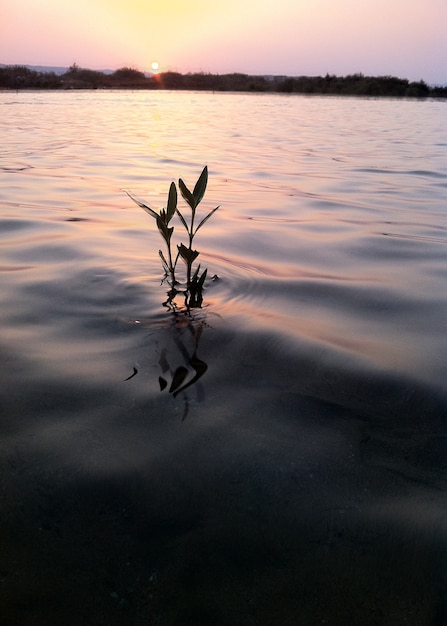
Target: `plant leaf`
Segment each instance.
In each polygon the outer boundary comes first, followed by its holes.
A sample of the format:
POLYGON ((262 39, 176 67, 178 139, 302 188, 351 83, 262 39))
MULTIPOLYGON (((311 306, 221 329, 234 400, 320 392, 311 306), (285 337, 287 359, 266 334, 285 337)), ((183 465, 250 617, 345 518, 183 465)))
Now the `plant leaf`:
POLYGON ((193 283, 197 282, 198 276, 198 274, 200 270, 200 264, 199 264, 194 273, 191 279, 191 284, 195 284, 193 283))
POLYGON ((169 223, 175 213, 177 206, 177 190, 176 186, 173 181, 170 186, 168 198, 167 211, 166 209, 167 216, 166 223, 169 223))
POLYGON ((183 225, 188 233, 189 233, 189 229, 185 219, 177 207, 176 211, 183 225))
POLYGON ((174 228, 172 227, 169 228, 161 216, 157 216, 157 225, 160 232, 168 245, 169 245, 172 234, 174 228))
POLYGON ((165 272, 168 276, 169 271, 169 267, 167 262, 162 251, 163 250, 159 250, 159 255, 162 261, 162 265, 165 272))
POLYGON ((126 193, 138 206, 144 210, 150 215, 156 219, 158 216, 157 212, 155 211, 142 201, 138 199, 127 191, 126 192, 126 193))
POLYGON ((205 166, 194 188, 193 194, 195 201, 195 208, 199 204, 203 197, 207 186, 208 176, 208 171, 207 166, 205 166))
POLYGON ((173 265, 173 269, 175 270, 179 256, 179 250, 177 250, 177 254, 173 265))
POLYGON ((202 290, 203 288, 204 282, 207 275, 207 268, 206 268, 198 281, 198 290, 202 290))
POLYGON ((182 243, 177 246, 178 248, 179 256, 180 254, 181 258, 186 259, 188 254, 188 248, 182 243))
POLYGON ((179 253, 181 257, 188 265, 192 265, 195 259, 199 256, 199 252, 186 247, 182 242, 178 247, 179 253))
POLYGON ((179 187, 182 195, 185 200, 194 212, 196 205, 195 199, 193 195, 187 187, 182 179, 179 179, 179 187))
POLYGON ((215 208, 203 218, 196 228, 194 232, 194 236, 197 232, 203 225, 214 213, 216 211, 221 207, 219 206, 218 206, 215 208))

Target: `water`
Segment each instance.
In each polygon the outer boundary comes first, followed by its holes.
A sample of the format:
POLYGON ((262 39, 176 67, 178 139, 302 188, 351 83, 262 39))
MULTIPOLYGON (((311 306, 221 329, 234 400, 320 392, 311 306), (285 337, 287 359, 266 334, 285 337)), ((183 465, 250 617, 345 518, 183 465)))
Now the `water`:
POLYGON ((134 625, 444 624, 447 617, 446 579, 447 325, 446 102, 233 94, 122 92, 0 93, 1 351, 1 610, 3 624, 134 625), (196 237, 203 265, 220 279, 208 283, 203 310, 176 323, 162 303, 166 298, 157 251, 161 245, 153 221, 123 193, 126 188, 157 207, 165 204, 170 181, 182 177, 191 187, 206 163, 211 173, 203 211, 222 206, 196 237), (200 379, 175 397, 169 391, 173 370, 185 364, 189 381, 195 376, 193 354, 208 368, 200 379), (169 384, 160 392, 159 376, 169 384))

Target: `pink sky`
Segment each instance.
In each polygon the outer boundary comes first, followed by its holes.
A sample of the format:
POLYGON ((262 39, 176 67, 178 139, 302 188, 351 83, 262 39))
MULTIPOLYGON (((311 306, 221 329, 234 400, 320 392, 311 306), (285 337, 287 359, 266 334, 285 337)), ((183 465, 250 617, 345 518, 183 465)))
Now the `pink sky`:
POLYGON ((159 62, 161 71, 170 69, 182 72, 198 71, 221 73, 237 71, 252 74, 323 75, 327 73, 342 75, 358 72, 375 75, 391 75, 438 84, 447 83, 447 1, 442 0, 224 0, 18 0, 0 0, 0 63, 61 66, 77 65, 94 69, 116 69, 125 65, 148 71, 153 60, 159 62))

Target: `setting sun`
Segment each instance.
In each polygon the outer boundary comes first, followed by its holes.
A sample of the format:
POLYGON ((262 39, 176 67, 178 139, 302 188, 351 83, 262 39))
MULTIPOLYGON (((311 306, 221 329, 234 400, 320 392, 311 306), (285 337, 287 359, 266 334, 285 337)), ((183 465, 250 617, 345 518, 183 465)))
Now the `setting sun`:
POLYGON ((276 2, 245 0, 242 11, 240 0, 229 0, 225 3, 206 0, 173 0, 169 2, 161 0, 98 0, 61 2, 57 0, 1 0, 0 59, 1 64, 68 67, 75 61, 81 68, 114 70, 124 67, 146 68, 153 75, 175 68, 175 72, 238 73, 266 76, 313 76, 362 74, 384 76, 388 75, 442 85, 446 82, 447 39, 445 35, 447 4, 444 0, 426 0, 422 2, 403 0, 377 0, 371 2, 320 0, 280 0, 276 2), (154 61, 146 61, 150 53, 154 61))

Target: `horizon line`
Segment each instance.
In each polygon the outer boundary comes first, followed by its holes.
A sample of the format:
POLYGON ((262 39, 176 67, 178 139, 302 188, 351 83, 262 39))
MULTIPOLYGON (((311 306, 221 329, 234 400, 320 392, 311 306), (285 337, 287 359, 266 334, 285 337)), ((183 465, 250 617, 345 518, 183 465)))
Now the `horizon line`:
MULTIPOLYGON (((102 68, 104 69, 95 69, 78 65, 75 61, 70 65, 46 65, 22 63, 0 63, 0 67, 26 67, 30 69, 38 68, 42 71, 50 72, 56 70, 62 70, 66 71, 75 66, 82 70, 86 70, 95 71, 101 73, 113 73, 121 69, 130 69, 138 71, 149 76, 154 76, 170 72, 180 74, 198 74, 222 76, 234 74, 240 74, 252 77, 261 77, 290 78, 313 77, 323 76, 323 74, 283 74, 267 73, 251 74, 243 71, 215 72, 200 70, 183 72, 172 69, 168 69, 155 72, 140 69, 131 65, 124 65, 116 69, 102 68)), ((343 74, 334 74, 327 71, 324 75, 339 77, 361 75, 365 77, 390 77, 402 79, 411 82, 426 82, 425 79, 413 80, 400 76, 389 74, 365 74, 361 71, 359 71, 343 74)), ((446 86, 447 82, 440 83, 425 83, 431 86, 446 86)))

